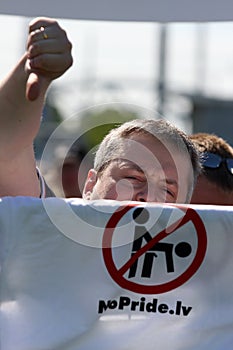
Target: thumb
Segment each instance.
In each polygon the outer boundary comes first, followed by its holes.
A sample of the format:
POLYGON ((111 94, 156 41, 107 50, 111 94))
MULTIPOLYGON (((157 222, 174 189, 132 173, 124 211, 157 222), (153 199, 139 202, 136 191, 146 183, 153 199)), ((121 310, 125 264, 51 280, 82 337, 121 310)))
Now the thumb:
POLYGON ((35 101, 39 96, 40 95, 41 81, 42 77, 37 74, 38 73, 32 72, 29 75, 26 85, 26 96, 27 100, 31 101, 35 101))

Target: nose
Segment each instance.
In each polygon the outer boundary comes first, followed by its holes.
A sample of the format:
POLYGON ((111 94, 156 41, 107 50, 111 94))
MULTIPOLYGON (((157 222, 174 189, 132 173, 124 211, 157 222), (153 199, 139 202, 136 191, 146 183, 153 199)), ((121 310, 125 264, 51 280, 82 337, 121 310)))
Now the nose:
POLYGON ((167 201, 166 198, 166 192, 163 191, 157 184, 153 183, 144 187, 142 190, 142 188, 136 193, 135 194, 135 198, 132 200, 143 202, 159 202, 163 203, 167 201))
POLYGON ((143 202, 147 202, 147 193, 145 192, 140 192, 136 194, 135 199, 137 201, 143 202))
POLYGON ((151 191, 153 190, 148 191, 148 189, 145 189, 140 191, 136 194, 135 198, 136 196, 135 200, 137 201, 144 202, 156 202, 158 201, 156 197, 157 197, 155 192, 157 191, 151 191))

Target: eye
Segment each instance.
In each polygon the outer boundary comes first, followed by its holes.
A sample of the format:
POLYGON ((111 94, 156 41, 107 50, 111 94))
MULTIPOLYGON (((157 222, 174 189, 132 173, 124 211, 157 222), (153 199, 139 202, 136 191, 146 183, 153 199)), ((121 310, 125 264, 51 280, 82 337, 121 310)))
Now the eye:
POLYGON ((166 189, 166 191, 171 197, 175 198, 175 194, 171 191, 172 190, 166 189))
POLYGON ((176 192, 174 188, 171 187, 173 186, 168 186, 170 185, 163 183, 165 184, 161 184, 161 187, 160 187, 162 191, 167 195, 165 196, 174 200, 175 198, 176 200, 176 192))
POLYGON ((132 174, 133 173, 129 174, 130 173, 124 174, 123 179, 124 179, 129 182, 135 187, 140 186, 142 186, 145 182, 146 181, 144 175, 140 173, 135 173, 135 172, 132 174))
POLYGON ((139 179, 135 176, 125 176, 126 179, 134 180, 138 180, 139 179))
POLYGON ((127 181, 133 185, 134 187, 137 186, 141 185, 142 181, 141 179, 136 176, 126 176, 125 175, 124 180, 127 181))
POLYGON ((125 174, 124 178, 131 181, 140 182, 144 182, 145 180, 145 178, 143 174, 141 173, 137 173, 136 172, 129 174, 125 174))
POLYGON ((176 191, 175 191, 172 189, 168 187, 165 187, 164 190, 166 192, 166 196, 171 199, 172 199, 172 201, 176 200, 177 194, 176 196, 176 191))

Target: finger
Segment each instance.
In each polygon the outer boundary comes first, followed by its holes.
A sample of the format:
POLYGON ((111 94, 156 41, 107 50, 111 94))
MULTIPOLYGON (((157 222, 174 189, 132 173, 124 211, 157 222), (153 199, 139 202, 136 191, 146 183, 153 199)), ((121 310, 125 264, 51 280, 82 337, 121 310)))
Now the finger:
POLYGON ((28 38, 27 47, 36 43, 39 43, 47 40, 48 39, 53 39, 57 37, 60 37, 60 34, 58 30, 54 28, 42 26, 30 32, 28 38))
POLYGON ((43 41, 38 41, 32 44, 28 47, 28 56, 29 58, 33 58, 40 55, 47 54, 62 54, 67 52, 71 52, 72 48, 72 45, 67 38, 48 38, 47 40, 43 39, 43 41))
POLYGON ((33 42, 42 40, 50 38, 51 39, 57 37, 59 38, 66 37, 66 33, 60 26, 57 21, 53 20, 47 21, 49 20, 39 20, 29 25, 29 41, 33 42))
MULTIPOLYGON (((27 47, 30 45, 34 42, 40 40, 44 40, 47 35, 47 33, 45 32, 47 31, 49 27, 59 27, 59 26, 56 20, 47 18, 45 17, 39 17, 32 20, 29 25, 29 30, 28 43, 27 47), (45 30, 46 27, 46 31, 45 30)), ((50 32, 50 37, 52 37, 51 33, 50 32)))
MULTIPOLYGON (((41 41, 45 40, 49 38, 49 27, 47 27, 41 26, 41 27, 30 33, 31 41, 31 43, 39 41, 41 41)), ((52 33, 50 33, 50 38, 52 38, 52 33)))
POLYGON ((31 57, 48 52, 49 53, 61 53, 67 50, 71 52, 72 45, 67 36, 65 31, 57 27, 53 28, 49 27, 42 27, 32 32, 31 32, 28 38, 27 48, 30 56, 31 57))
POLYGON ((72 66, 73 60, 72 56, 68 53, 63 53, 65 54, 48 54, 40 55, 30 59, 30 66, 33 71, 37 71, 39 73, 43 75, 47 75, 46 73, 52 77, 56 77, 58 72, 59 73, 64 73, 68 68, 72 66))
POLYGON ((41 27, 55 26, 59 26, 58 22, 55 19, 46 17, 38 17, 34 19, 29 23, 29 33, 36 30, 37 29, 41 27))

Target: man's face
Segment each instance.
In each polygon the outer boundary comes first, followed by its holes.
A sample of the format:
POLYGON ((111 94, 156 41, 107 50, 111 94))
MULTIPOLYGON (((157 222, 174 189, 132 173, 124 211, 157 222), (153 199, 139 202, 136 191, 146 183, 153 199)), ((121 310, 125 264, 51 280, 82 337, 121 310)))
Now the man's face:
POLYGON ((89 172, 83 196, 84 199, 110 199, 122 201, 164 202, 168 202, 173 203, 178 202, 182 203, 186 202, 187 195, 192 174, 192 168, 188 154, 182 154, 172 146, 172 156, 163 143, 149 135, 135 134, 126 140, 124 150, 117 159, 111 161, 99 175, 93 169, 89 172))

